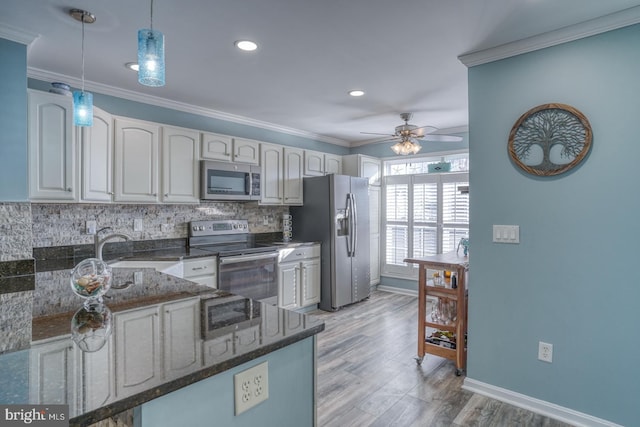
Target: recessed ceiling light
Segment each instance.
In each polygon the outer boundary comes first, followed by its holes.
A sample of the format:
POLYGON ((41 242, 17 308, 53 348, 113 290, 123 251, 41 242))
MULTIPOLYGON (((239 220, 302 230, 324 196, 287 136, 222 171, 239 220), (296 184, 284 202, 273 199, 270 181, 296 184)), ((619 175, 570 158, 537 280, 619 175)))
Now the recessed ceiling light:
POLYGON ((138 72, 137 71, 139 70, 139 66, 138 63, 134 62, 129 62, 125 64, 125 67, 130 70, 138 72))
POLYGON ((257 49, 257 45, 255 42, 248 40, 240 40, 235 42, 235 46, 240 49, 244 51, 253 51, 257 49))
POLYGON ((363 96, 366 93, 362 90, 352 90, 348 92, 350 96, 357 97, 363 96))

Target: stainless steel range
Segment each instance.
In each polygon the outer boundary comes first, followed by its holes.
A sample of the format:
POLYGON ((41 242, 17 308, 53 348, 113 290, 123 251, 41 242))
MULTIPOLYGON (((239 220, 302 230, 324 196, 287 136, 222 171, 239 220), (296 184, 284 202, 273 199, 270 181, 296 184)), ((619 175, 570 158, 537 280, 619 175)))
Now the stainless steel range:
POLYGON ((255 240, 249 232, 248 220, 202 220, 189 222, 189 246, 218 255, 218 288, 244 297, 266 302, 273 305, 277 305, 278 288, 277 269, 277 247, 256 245, 255 240))

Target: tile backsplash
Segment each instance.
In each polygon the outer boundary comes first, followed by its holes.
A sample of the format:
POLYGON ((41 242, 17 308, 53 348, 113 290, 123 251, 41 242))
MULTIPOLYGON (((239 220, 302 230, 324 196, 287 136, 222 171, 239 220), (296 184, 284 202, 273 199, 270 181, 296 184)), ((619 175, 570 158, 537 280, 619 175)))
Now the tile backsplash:
POLYGON ((32 218, 31 203, 26 202, 22 203, 0 203, 0 261, 11 261, 32 258, 32 249, 33 245, 32 230, 32 218))
MULTIPOLYGON (((93 243, 93 235, 85 234, 85 222, 89 220, 97 221, 97 228, 111 227, 113 232, 127 233, 135 240, 152 240, 188 237, 187 225, 190 220, 221 219, 248 219, 251 233, 264 233, 281 231, 283 213, 288 213, 288 206, 261 206, 254 202, 243 203, 215 202, 203 202, 196 205, 134 205, 112 204, 51 204, 35 203, 30 205, 33 222, 33 247, 44 247, 89 244, 93 243), (134 231, 134 219, 142 219, 143 231, 134 231), (263 225, 266 217, 269 225, 263 225)), ((0 203, 0 213, 3 207, 0 203)), ((28 252, 31 254, 31 244, 28 252)))

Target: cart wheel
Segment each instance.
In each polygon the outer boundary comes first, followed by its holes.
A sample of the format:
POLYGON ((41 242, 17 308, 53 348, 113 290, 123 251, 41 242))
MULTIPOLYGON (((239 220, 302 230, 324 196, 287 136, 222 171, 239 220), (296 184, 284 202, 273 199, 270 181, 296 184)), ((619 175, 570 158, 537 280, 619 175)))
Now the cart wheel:
POLYGON ((461 376, 463 371, 462 369, 456 369, 456 376, 461 376))
POLYGON ((420 357, 416 357, 415 360, 418 366, 421 366, 424 356, 420 357))

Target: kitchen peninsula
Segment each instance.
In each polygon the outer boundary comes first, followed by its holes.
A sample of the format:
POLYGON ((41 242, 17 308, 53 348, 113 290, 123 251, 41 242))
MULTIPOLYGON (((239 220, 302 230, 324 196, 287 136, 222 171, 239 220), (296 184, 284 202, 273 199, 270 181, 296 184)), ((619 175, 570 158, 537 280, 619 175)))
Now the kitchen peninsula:
POLYGON ((104 308, 97 313, 83 308, 83 300, 72 292, 69 283, 70 269, 37 272, 34 276, 19 276, 0 288, 0 318, 3 322, 0 340, 0 404, 69 404, 70 425, 85 426, 132 409, 140 426, 202 425, 213 417, 222 426, 266 425, 313 425, 315 416, 315 335, 324 329, 324 324, 308 316, 213 289, 148 269, 113 268, 112 288, 104 297, 104 308), (235 416, 233 375, 264 362, 268 364, 268 399, 243 413, 235 416), (72 324, 86 324, 72 332, 72 324))

